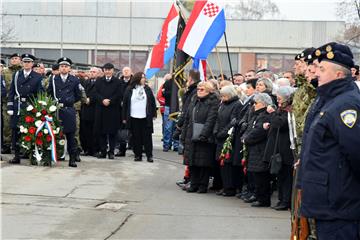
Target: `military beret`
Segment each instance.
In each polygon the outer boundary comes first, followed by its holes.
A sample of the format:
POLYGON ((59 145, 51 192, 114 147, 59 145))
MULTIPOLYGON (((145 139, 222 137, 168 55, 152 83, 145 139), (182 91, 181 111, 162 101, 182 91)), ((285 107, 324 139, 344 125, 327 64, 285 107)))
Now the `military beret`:
POLYGON ((52 66, 52 70, 59 70, 59 64, 55 63, 57 64, 53 64, 52 66))
POLYGON ((61 57, 63 58, 59 58, 57 62, 59 65, 66 65, 70 66, 72 65, 72 61, 71 59, 66 57, 61 57))
POLYGON ((5 61, 2 59, 1 60, 1 65, 6 65, 5 61))
POLYGON ((300 60, 301 58, 300 59, 300 54, 297 54, 294 59, 296 60, 300 60))
POLYGON ((28 61, 32 62, 36 59, 35 56, 31 55, 32 54, 24 53, 26 54, 22 54, 21 57, 23 62, 27 62, 28 61))
POLYGON ((13 53, 10 57, 10 59, 14 57, 20 57, 22 56, 18 53, 13 53))
POLYGON ((334 42, 332 42, 324 45, 315 50, 315 55, 318 55, 319 62, 324 61, 328 61, 342 66, 346 68, 350 69, 354 66, 353 55, 349 47, 345 45, 334 42))
POLYGON ((300 58, 304 58, 305 59, 315 51, 316 49, 312 47, 308 48, 307 48, 303 50, 300 54, 300 58))
POLYGON ((104 64, 102 68, 105 69, 113 69, 114 67, 115 66, 111 63, 108 63, 104 64))

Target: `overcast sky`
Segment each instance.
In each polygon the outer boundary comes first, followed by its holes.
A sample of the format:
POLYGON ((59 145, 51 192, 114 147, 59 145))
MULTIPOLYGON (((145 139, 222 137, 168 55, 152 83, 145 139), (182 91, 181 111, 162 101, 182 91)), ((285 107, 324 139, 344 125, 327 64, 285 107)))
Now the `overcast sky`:
POLYGON ((337 4, 341 0, 271 0, 278 5, 281 15, 283 19, 294 20, 341 20, 336 16, 336 12, 337 4))

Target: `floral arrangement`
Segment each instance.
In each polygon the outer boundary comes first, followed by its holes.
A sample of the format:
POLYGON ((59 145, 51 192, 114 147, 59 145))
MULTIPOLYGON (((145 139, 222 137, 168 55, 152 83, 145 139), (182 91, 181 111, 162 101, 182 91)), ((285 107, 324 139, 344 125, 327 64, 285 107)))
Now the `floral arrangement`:
POLYGON ((59 155, 60 157, 64 150, 65 141, 64 137, 57 114, 58 107, 56 103, 47 93, 42 92, 38 93, 37 97, 32 99, 30 104, 26 108, 21 110, 19 122, 20 134, 20 145, 29 155, 31 164, 36 165, 43 165, 50 166, 56 163, 59 155))
POLYGON ((228 132, 229 135, 225 141, 219 157, 220 166, 224 166, 225 162, 229 160, 231 157, 232 146, 233 134, 233 128, 231 128, 228 132))

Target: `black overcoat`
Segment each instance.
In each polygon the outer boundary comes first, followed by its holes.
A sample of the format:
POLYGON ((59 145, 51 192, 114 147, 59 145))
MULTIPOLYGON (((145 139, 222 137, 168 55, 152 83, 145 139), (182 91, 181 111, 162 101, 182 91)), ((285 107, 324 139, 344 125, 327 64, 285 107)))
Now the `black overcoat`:
POLYGON ((95 121, 96 101, 96 89, 95 87, 96 79, 90 79, 89 80, 85 80, 82 84, 85 90, 86 95, 89 99, 90 100, 89 104, 85 104, 85 103, 82 104, 81 113, 81 119, 87 121, 91 121, 91 122, 95 121))

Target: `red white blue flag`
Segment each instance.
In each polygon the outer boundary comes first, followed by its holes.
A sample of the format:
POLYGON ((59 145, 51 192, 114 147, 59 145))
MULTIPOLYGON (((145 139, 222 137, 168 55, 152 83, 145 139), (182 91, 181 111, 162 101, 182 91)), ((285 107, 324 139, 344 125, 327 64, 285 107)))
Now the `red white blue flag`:
POLYGON ((168 15, 163 24, 162 29, 159 35, 156 43, 150 53, 144 71, 146 75, 146 78, 151 78, 157 72, 165 66, 174 55, 175 51, 176 39, 179 16, 174 4, 173 4, 168 14, 168 15))
POLYGON ((194 58, 199 59, 207 59, 208 55, 216 45, 221 38, 225 31, 226 26, 224 9, 220 0, 213 0, 207 1, 201 0, 197 0, 195 3, 185 29, 178 45, 178 48, 194 58))

